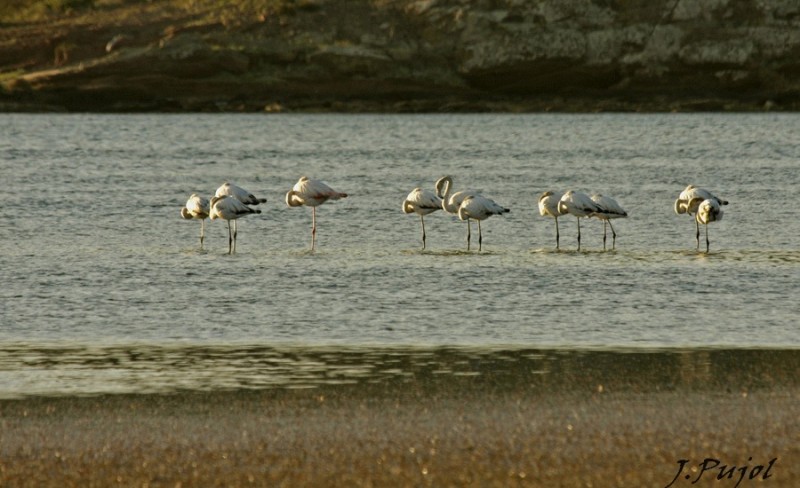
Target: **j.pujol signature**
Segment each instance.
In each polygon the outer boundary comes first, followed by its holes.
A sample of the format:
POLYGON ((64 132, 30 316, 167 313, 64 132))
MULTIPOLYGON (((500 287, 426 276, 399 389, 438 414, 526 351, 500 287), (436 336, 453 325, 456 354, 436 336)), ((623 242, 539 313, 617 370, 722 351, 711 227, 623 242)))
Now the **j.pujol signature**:
POLYGON ((701 462, 694 464, 688 459, 681 459, 677 461, 678 466, 676 475, 664 488, 669 488, 681 479, 692 480, 690 484, 696 484, 702 478, 715 478, 719 481, 728 480, 737 480, 733 488, 738 488, 743 479, 748 481, 757 479, 766 480, 772 476, 772 470, 777 460, 777 456, 765 464, 751 464, 753 458, 749 457, 747 463, 742 465, 730 464, 724 464, 721 460, 713 458, 706 458, 701 462))

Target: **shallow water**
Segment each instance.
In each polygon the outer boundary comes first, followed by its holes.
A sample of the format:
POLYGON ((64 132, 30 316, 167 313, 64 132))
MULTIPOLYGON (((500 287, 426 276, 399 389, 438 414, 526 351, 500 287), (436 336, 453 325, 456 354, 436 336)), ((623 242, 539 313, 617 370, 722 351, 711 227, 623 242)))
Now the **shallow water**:
POLYGON ((708 391, 743 390, 780 390, 799 386, 800 351, 765 349, 612 349, 608 350, 542 349, 498 347, 421 347, 273 346, 234 344, 210 346, 127 344, 120 346, 5 346, 0 357, 0 400, 42 395, 51 396, 84 396, 106 394, 167 394, 176 392, 322 388, 349 385, 358 387, 383 386, 389 389, 424 388, 444 392, 457 391, 462 386, 487 393, 499 390, 523 389, 540 393, 608 391, 643 393, 684 390, 708 391))
MULTIPOLYGON (((593 349, 650 348, 797 348, 799 344, 797 290, 800 283, 800 226, 792 205, 800 184, 800 114, 402 115, 5 115, 0 116, 0 171, 3 176, 0 267, 3 274, 0 315, 1 388, 13 396, 30 370, 17 351, 67 347, 112 356, 115 348, 159 347, 198 348, 252 347, 535 348, 593 349), (428 250, 420 252, 419 218, 399 211, 404 196, 416 186, 429 187, 444 174, 453 175, 456 189, 475 188, 513 211, 482 223, 484 252, 465 252, 465 224, 441 212, 427 216, 428 250), (583 251, 575 252, 575 218, 560 218, 561 251, 556 251, 554 221, 538 216, 537 197, 544 190, 570 188, 613 195, 631 216, 614 222, 618 235, 615 251, 603 252, 601 222, 582 222, 583 251), (219 221, 207 222, 205 249, 199 249, 199 223, 180 220, 179 211, 191 192, 209 195, 226 179, 268 199, 261 214, 240 219, 237 254, 227 255, 227 226, 219 221), (723 220, 709 226, 711 253, 696 253, 693 221, 672 211, 675 196, 689 183, 701 185, 730 201, 723 220), (317 252, 309 253, 311 215, 308 208, 287 208, 283 194, 303 174, 323 179, 351 197, 318 208, 317 252)), ((89 367, 85 391, 96 392, 107 372, 89 367)), ((189 364, 183 370, 190 384, 206 372, 189 364)))

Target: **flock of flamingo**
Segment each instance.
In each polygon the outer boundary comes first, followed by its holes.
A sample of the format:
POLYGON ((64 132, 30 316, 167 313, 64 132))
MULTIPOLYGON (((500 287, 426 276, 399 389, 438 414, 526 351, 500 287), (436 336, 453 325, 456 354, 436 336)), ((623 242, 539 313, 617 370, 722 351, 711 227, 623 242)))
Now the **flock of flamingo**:
MULTIPOLYGON (((200 243, 202 248, 204 240, 204 222, 206 217, 212 220, 219 218, 227 221, 228 227, 228 254, 235 253, 237 235, 236 220, 242 216, 262 212, 249 206, 267 202, 265 198, 259 198, 243 188, 229 182, 226 182, 216 190, 215 195, 210 200, 197 194, 192 194, 185 205, 181 210, 181 216, 185 219, 201 219, 200 243)), ((324 182, 302 176, 286 195, 286 203, 289 207, 308 206, 312 208, 312 231, 311 250, 315 249, 316 227, 316 207, 330 200, 336 200, 347 197, 347 194, 334 190, 324 182)))
MULTIPOLYGON (((470 250, 471 230, 470 220, 477 220, 479 252, 482 248, 481 221, 493 216, 508 213, 509 209, 473 190, 452 192, 453 178, 446 175, 435 182, 435 191, 415 187, 402 203, 402 212, 419 214, 422 233, 422 250, 426 248, 425 216, 440 209, 467 222, 467 250, 470 250)), ((607 239, 607 225, 612 230, 612 249, 615 248, 616 234, 611 220, 629 216, 614 198, 599 194, 589 195, 579 191, 563 191, 548 191, 541 194, 538 201, 538 208, 541 216, 554 218, 556 230, 556 248, 560 249, 558 219, 562 215, 571 215, 577 218, 577 250, 581 247, 580 218, 596 217, 604 222, 603 245, 605 251, 607 239)), ((237 235, 236 220, 241 217, 262 211, 251 207, 267 202, 265 198, 258 198, 248 191, 232 183, 224 182, 210 200, 197 194, 192 194, 181 211, 182 218, 201 220, 200 243, 202 249, 205 232, 204 223, 206 218, 226 220, 228 225, 228 254, 235 253, 237 235)), ((674 204, 674 210, 678 215, 687 214, 695 219, 697 248, 700 248, 700 223, 705 226, 706 254, 709 250, 708 223, 722 220, 723 212, 721 206, 729 204, 705 189, 690 185, 680 193, 674 204)), ((312 208, 311 250, 315 250, 316 230, 316 207, 330 201, 346 198, 347 194, 335 190, 322 181, 302 176, 286 195, 285 200, 288 207, 308 206, 312 208)))

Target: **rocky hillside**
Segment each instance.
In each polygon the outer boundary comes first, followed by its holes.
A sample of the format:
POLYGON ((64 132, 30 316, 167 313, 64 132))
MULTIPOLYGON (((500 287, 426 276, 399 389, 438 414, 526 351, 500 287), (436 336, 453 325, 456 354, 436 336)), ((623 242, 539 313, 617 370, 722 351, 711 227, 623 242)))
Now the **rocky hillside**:
POLYGON ((800 110, 800 3, 796 0, 238 0, 71 0, 76 5, 24 14, 9 8, 0 31, 0 110, 133 111, 522 111, 545 110, 800 110))

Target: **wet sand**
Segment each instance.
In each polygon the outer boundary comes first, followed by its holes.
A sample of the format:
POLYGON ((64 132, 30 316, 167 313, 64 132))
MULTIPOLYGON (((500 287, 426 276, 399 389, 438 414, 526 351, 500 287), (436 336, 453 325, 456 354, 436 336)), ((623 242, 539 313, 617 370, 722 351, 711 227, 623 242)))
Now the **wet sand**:
POLYGON ((698 351, 654 354, 554 354, 551 370, 530 369, 533 362, 495 355, 479 358, 470 373, 449 374, 439 361, 410 375, 391 380, 346 382, 299 389, 290 388, 85 397, 28 398, 0 401, 0 486, 292 486, 461 486, 666 487, 676 476, 681 458, 690 460, 673 486, 735 487, 743 467, 745 475, 739 486, 800 487, 800 353, 793 351, 698 351), (707 457, 719 460, 721 465, 702 474, 699 466, 707 457), (722 464, 737 468, 728 479, 717 480, 722 464))

